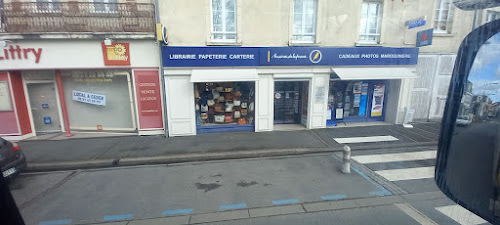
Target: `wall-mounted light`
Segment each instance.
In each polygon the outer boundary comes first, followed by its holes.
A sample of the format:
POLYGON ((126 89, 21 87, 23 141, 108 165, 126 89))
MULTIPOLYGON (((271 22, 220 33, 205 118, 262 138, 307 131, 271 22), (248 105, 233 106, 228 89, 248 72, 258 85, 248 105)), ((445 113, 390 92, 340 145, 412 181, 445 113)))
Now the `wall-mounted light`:
POLYGON ((104 41, 104 43, 107 47, 108 46, 112 45, 112 42, 113 40, 109 38, 106 38, 104 41))

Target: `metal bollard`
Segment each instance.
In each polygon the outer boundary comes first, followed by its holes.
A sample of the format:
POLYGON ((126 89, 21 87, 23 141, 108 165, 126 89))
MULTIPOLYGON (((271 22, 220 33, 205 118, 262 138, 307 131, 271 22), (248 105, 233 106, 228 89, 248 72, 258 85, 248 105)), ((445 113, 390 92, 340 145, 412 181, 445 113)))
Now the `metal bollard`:
POLYGON ((347 145, 345 145, 343 151, 343 167, 341 171, 345 174, 349 174, 350 172, 350 166, 351 148, 347 145))

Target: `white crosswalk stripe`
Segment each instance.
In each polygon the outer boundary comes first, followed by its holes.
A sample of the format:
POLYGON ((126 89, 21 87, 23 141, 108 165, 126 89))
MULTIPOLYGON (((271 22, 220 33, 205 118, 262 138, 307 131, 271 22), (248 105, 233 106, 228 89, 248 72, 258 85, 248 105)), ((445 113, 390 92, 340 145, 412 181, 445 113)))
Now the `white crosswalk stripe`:
POLYGON ((443 214, 454 220, 460 224, 467 225, 483 224, 488 222, 476 215, 459 205, 447 205, 449 206, 436 207, 436 211, 437 210, 443 214))
POLYGON ((415 168, 396 169, 388 170, 384 170, 374 171, 378 174, 390 181, 412 180, 417 179, 433 178, 434 176, 434 167, 419 167, 415 168))
POLYGON ((377 136, 359 137, 339 138, 333 138, 336 142, 341 144, 358 143, 376 142, 389 141, 395 141, 400 140, 390 135, 386 135, 382 136, 377 136))
POLYGON ((417 152, 413 152, 397 153, 387 154, 367 155, 353 156, 352 158, 360 163, 366 164, 367 163, 381 163, 388 162, 407 161, 420 160, 431 159, 436 158, 436 155, 437 151, 421 151, 417 152))
POLYGON ((401 165, 409 164, 413 161, 424 160, 431 160, 436 158, 437 151, 433 150, 425 149, 427 150, 409 152, 389 153, 372 154, 364 155, 355 155, 351 158, 362 164, 369 166, 371 166, 366 164, 384 164, 393 163, 397 164, 400 162, 398 166, 400 168, 392 169, 374 170, 374 172, 390 181, 399 181, 434 178, 434 166, 430 166, 432 165, 417 167, 401 168, 401 165))

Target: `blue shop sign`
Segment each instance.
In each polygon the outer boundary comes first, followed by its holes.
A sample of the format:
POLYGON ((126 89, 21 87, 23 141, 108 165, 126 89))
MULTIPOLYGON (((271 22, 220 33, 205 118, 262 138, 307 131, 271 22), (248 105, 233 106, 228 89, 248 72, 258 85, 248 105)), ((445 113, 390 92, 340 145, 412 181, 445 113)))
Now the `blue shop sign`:
POLYGON ((349 65, 413 65, 417 64, 418 54, 418 48, 400 48, 378 47, 335 48, 327 47, 175 47, 163 46, 163 61, 164 67, 210 67, 233 66, 313 66, 317 65, 326 66, 349 65))
POLYGON ((258 62, 259 52, 258 48, 248 47, 174 47, 164 46, 162 50, 163 60, 164 67, 206 67, 229 66, 258 66, 258 62))

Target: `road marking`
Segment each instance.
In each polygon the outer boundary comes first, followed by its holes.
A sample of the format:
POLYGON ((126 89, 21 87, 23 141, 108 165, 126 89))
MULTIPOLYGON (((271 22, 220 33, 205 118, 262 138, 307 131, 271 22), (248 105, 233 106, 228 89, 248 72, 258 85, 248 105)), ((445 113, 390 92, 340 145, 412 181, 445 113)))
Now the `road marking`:
POLYGON ((241 203, 239 204, 234 204, 226 205, 222 205, 220 206, 220 210, 225 210, 234 209, 245 208, 247 207, 246 203, 241 203))
POLYGON ((40 225, 60 225, 71 224, 72 220, 70 219, 64 219, 62 220, 58 220, 44 221, 40 222, 40 225))
POLYGON ((470 225, 487 223, 488 222, 474 214, 468 210, 459 205, 447 205, 449 206, 436 207, 436 210, 447 216, 452 219, 461 224, 470 224, 470 225))
POLYGON ((124 220, 131 219, 135 216, 132 214, 125 214, 121 215, 113 215, 105 216, 103 220, 106 221, 124 220))
POLYGON ((163 215, 170 215, 183 214, 187 214, 192 212, 194 210, 191 208, 185 208, 187 209, 183 209, 171 210, 165 211, 164 210, 163 215))
POLYGON ((273 199, 272 204, 277 205, 290 204, 294 204, 299 202, 298 199, 284 199, 282 200, 274 200, 273 199))
POLYGON ((370 195, 375 196, 383 196, 392 195, 392 193, 384 189, 385 190, 375 191, 369 192, 370 195))
POLYGON ((347 197, 346 195, 328 195, 324 196, 322 196, 320 197, 324 200, 336 200, 343 199, 347 197))
POLYGON ((434 167, 432 166, 430 167, 424 167, 410 168, 398 169, 386 170, 374 171, 378 174, 390 181, 394 181, 409 180, 416 179, 433 178, 434 176, 434 167))
MULTIPOLYGON (((389 195, 392 195, 392 193, 390 192, 378 183, 373 180, 370 178, 364 173, 353 166, 351 166, 352 171, 353 170, 367 180, 373 184, 382 191, 390 193, 389 195)), ((371 191, 370 193, 372 193, 371 191)))
POLYGON ((387 135, 383 136, 377 136, 359 137, 339 138, 333 138, 336 142, 341 144, 356 143, 376 142, 387 141, 395 141, 400 140, 390 135, 387 135))
POLYGON ((366 164, 371 163, 384 163, 389 162, 408 161, 419 160, 432 159, 436 158, 437 151, 419 151, 417 152, 394 153, 388 154, 380 154, 366 155, 352 156, 352 158, 360 163, 366 164))
POLYGON ((409 216, 419 223, 423 225, 436 225, 438 224, 411 206, 405 203, 398 203, 394 205, 397 207, 409 216))

